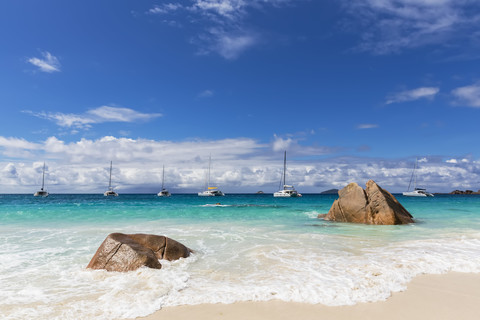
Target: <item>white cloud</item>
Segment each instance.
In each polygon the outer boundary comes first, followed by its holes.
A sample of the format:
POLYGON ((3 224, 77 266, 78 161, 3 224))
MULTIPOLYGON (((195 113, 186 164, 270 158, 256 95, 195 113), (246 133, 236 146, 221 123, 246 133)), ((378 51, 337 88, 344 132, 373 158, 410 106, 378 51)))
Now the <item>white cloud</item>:
POLYGON ((203 98, 205 98, 212 97, 214 94, 213 90, 207 90, 209 89, 205 90, 198 95, 198 97, 203 98))
MULTIPOLYGON (((0 136, 0 153, 3 159, 0 163, 0 193, 33 192, 41 180, 41 168, 44 158, 48 168, 46 182, 48 190, 52 193, 67 192, 103 192, 108 183, 109 161, 113 161, 113 183, 118 192, 157 192, 161 184, 162 165, 165 165, 167 187, 174 192, 195 192, 202 189, 209 155, 212 154, 212 182, 218 185, 224 192, 254 192, 261 190, 268 192, 276 191, 283 167, 283 152, 287 147, 287 180, 296 186, 300 192, 320 192, 334 187, 341 188, 353 181, 363 185, 367 180, 372 179, 391 192, 400 192, 407 188, 413 165, 411 161, 392 159, 348 158, 332 157, 326 147, 300 146, 294 137, 284 138, 277 137, 268 145, 249 138, 184 141, 178 142, 141 139, 131 139, 108 136, 95 140, 83 139, 71 142, 65 142, 55 137, 36 143, 20 139, 0 136), (26 153, 22 156, 15 155, 8 159, 12 150, 18 150, 17 141, 26 153), (320 160, 317 155, 329 155, 320 160)), ((434 192, 458 189, 475 189, 480 178, 480 161, 468 161, 464 157, 452 158, 446 161, 432 161, 422 162, 418 169, 418 184, 434 192)))
POLYGON ((27 61, 33 65, 39 68, 40 71, 50 73, 55 72, 59 72, 60 70, 60 64, 58 59, 50 53, 46 51, 41 53, 43 57, 43 59, 34 57, 33 58, 29 58, 27 61))
POLYGON ((148 114, 144 113, 141 113, 129 108, 123 108, 107 106, 103 106, 89 110, 85 113, 81 114, 73 114, 42 112, 37 113, 30 111, 23 111, 34 116, 53 121, 59 126, 69 128, 86 129, 90 128, 92 124, 97 124, 107 122, 128 122, 143 121, 162 116, 161 114, 157 113, 148 114))
POLYGON ((408 90, 397 93, 390 96, 386 102, 386 104, 398 103, 403 102, 412 101, 420 99, 433 99, 440 90, 436 87, 421 87, 416 89, 408 90))
POLYGON ((378 128, 378 125, 376 124, 360 124, 355 128, 360 129, 367 129, 378 128))
POLYGON ((255 1, 248 2, 243 0, 196 0, 194 4, 191 9, 193 10, 197 10, 205 14, 209 14, 211 13, 230 19, 235 19, 244 14, 245 7, 255 1))
POLYGON ((23 149, 36 150, 41 148, 41 146, 35 143, 29 142, 22 138, 16 138, 12 137, 6 138, 2 136, 0 136, 0 147, 7 148, 23 149))
MULTIPOLYGON (((260 43, 260 34, 254 30, 255 28, 251 26, 246 26, 246 18, 251 10, 262 10, 269 5, 273 7, 292 2, 294 0, 252 0, 248 1, 242 0, 191 0, 189 5, 184 5, 177 3, 171 3, 153 7, 147 12, 150 14, 159 14, 163 16, 167 14, 175 15, 179 20, 183 18, 174 13, 183 10, 189 14, 184 15, 189 18, 189 23, 195 23, 202 24, 195 36, 192 36, 190 42, 198 47, 197 54, 210 54, 215 53, 228 60, 237 59, 242 53, 260 43)), ((183 25, 182 23, 168 19, 163 20, 170 25, 183 25)))
POLYGON ((444 162, 448 163, 455 164, 461 163, 464 163, 465 164, 470 162, 471 161, 465 158, 461 159, 449 159, 444 162))
POLYGON ((274 140, 272 146, 273 151, 280 152, 278 151, 283 151, 289 149, 293 142, 294 141, 290 138, 286 138, 286 139, 280 137, 276 135, 274 135, 274 140))
POLYGON ((216 52, 224 58, 228 60, 232 60, 236 59, 245 51, 256 44, 257 40, 255 35, 243 32, 237 33, 239 32, 230 33, 220 29, 211 29, 207 47, 205 47, 200 51, 203 53, 216 52))
POLYGON ((152 8, 148 11, 148 13, 153 14, 165 14, 179 10, 183 8, 184 7, 180 4, 176 3, 169 3, 167 4, 157 5, 152 8))
POLYGON ((357 49, 372 52, 376 54, 386 54, 400 51, 406 48, 412 48, 432 44, 446 44, 451 41, 455 41, 469 37, 470 32, 463 32, 467 29, 475 30, 480 24, 480 16, 477 2, 469 0, 371 0, 347 1, 343 0, 344 8, 351 14, 349 22, 355 21, 351 27, 353 32, 357 33, 361 25, 361 43, 357 49))
POLYGON ((457 100, 456 99, 456 104, 461 105, 472 107, 480 107, 480 83, 479 83, 468 86, 460 87, 453 90, 452 93, 457 100))

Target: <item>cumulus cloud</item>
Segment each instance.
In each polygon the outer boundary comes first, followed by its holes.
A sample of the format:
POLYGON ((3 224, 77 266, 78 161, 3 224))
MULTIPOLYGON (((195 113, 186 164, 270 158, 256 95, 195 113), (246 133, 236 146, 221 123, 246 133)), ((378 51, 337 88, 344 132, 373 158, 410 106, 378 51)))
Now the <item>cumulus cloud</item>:
POLYGON ((422 87, 414 89, 399 92, 392 95, 387 99, 386 104, 398 103, 417 100, 422 99, 433 99, 438 92, 440 91, 438 87, 422 87))
POLYGON ((471 162, 469 160, 465 158, 461 159, 456 159, 452 158, 454 159, 449 159, 444 162, 454 164, 463 163, 467 163, 471 162))
POLYGON ((139 112, 129 108, 125 108, 106 106, 102 106, 97 108, 89 110, 82 114, 77 114, 69 113, 71 114, 61 113, 24 111, 24 112, 32 115, 41 118, 53 121, 58 125, 62 127, 68 128, 87 129, 91 127, 91 125, 107 122, 127 122, 146 121, 157 117, 161 117, 162 115, 158 113, 154 113, 148 114, 139 112))
MULTIPOLYGON (((316 146, 301 146, 294 137, 275 137, 270 143, 266 144, 247 138, 208 140, 175 141, 119 138, 108 136, 93 140, 85 139, 67 142, 53 136, 41 142, 32 142, 21 139, 0 136, 0 193, 33 192, 41 181, 41 170, 44 158, 47 165, 46 186, 51 193, 68 192, 103 193, 108 184, 109 162, 113 161, 113 184, 118 192, 158 192, 162 177, 162 166, 165 165, 165 183, 170 190, 176 192, 197 192, 203 187, 209 156, 212 157, 212 182, 228 193, 239 192, 276 191, 283 170, 283 152, 287 147, 287 181, 295 185, 300 192, 319 192, 333 188, 341 188, 353 181, 363 185, 371 178, 391 192, 402 192, 407 188, 414 162, 401 159, 383 159, 340 157, 327 148, 316 146), (24 151, 24 155, 12 154, 20 148, 24 151)), ((470 161, 463 157, 452 157, 442 161, 425 157, 418 165, 418 184, 434 192, 448 192, 455 189, 476 189, 480 180, 480 161, 470 161)))
POLYGON ((434 44, 443 44, 448 42, 468 39, 471 33, 464 30, 476 30, 480 24, 480 15, 479 10, 480 6, 477 2, 469 0, 367 0, 349 1, 343 0, 343 6, 350 14, 351 18, 348 23, 354 32, 358 33, 358 26, 361 25, 361 42, 357 49, 372 52, 376 54, 386 54, 399 52, 405 49, 434 44))
POLYGON ((453 96, 456 98, 455 104, 472 107, 480 107, 480 83, 477 83, 472 85, 457 88, 452 91, 453 96))
POLYGON ((41 54, 43 58, 38 58, 36 57, 30 58, 26 61, 28 62, 37 67, 38 67, 40 71, 49 73, 58 72, 60 71, 60 64, 58 59, 50 53, 46 51, 41 53, 41 54))
POLYGON ((274 135, 274 140, 272 146, 273 151, 283 151, 289 149, 290 146, 292 145, 293 141, 291 138, 283 138, 276 135, 274 135))

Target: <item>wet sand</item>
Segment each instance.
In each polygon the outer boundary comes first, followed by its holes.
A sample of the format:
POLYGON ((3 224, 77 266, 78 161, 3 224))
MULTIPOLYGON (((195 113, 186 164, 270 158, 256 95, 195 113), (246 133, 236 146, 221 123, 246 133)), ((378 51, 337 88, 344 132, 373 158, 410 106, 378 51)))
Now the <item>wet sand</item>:
POLYGON ((451 273, 443 275, 421 275, 408 284, 407 291, 395 293, 386 301, 370 303, 364 303, 351 306, 331 307, 327 306, 277 301, 261 302, 242 302, 231 304, 205 304, 193 306, 166 307, 149 316, 136 319, 149 320, 189 320, 193 319, 202 320, 222 319, 227 320, 254 319, 293 319, 298 320, 321 319, 329 319, 384 320, 407 319, 412 320, 443 319, 466 320, 480 319, 480 274, 460 273, 451 273))

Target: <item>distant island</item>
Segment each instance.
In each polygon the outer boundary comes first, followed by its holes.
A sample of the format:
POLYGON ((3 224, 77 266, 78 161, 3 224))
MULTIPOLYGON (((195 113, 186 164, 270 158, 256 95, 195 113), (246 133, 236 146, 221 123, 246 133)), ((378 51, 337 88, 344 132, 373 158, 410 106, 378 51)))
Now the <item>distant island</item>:
POLYGON ((324 191, 319 194, 336 194, 334 195, 338 194, 338 191, 340 190, 336 189, 331 189, 324 191))
POLYGON ((479 190, 476 192, 475 192, 471 190, 464 190, 466 191, 460 190, 455 190, 449 193, 450 194, 480 194, 480 190, 479 190))

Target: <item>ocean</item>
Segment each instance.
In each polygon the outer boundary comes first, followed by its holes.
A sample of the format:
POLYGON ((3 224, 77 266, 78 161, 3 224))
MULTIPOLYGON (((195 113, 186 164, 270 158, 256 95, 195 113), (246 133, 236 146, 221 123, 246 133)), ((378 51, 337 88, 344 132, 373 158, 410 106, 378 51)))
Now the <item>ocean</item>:
POLYGON ((168 198, 160 198, 153 195, 124 195, 114 198, 106 198, 102 195, 51 195, 47 198, 36 198, 31 195, 0 195, 0 319, 121 319, 148 315, 166 306, 276 300, 337 306, 385 300, 394 292, 402 291, 414 277, 421 274, 438 274, 450 272, 480 272, 480 195, 438 195, 433 198, 411 198, 395 195, 416 220, 415 224, 396 226, 374 226, 323 221, 316 217, 321 213, 327 213, 337 195, 305 195, 301 198, 273 198, 271 194, 227 195, 223 197, 207 198, 189 194, 175 194, 168 198), (144 268, 126 273, 87 270, 86 266, 107 235, 114 232, 133 233, 148 233, 167 236, 182 243, 195 251, 190 257, 173 262, 161 261, 163 267, 159 270, 144 268), (222 206, 211 206, 220 201, 222 206))

